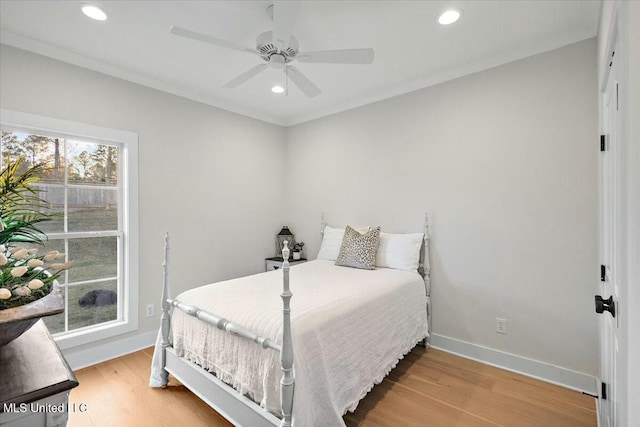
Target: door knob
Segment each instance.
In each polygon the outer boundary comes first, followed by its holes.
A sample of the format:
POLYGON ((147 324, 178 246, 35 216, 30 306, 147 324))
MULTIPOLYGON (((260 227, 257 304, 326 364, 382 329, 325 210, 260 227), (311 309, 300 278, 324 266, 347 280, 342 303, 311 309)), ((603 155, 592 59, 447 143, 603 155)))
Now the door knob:
POLYGON ((599 295, 595 295, 595 303, 596 313, 602 314, 605 311, 609 311, 611 315, 615 318, 615 303, 612 296, 605 300, 599 295))

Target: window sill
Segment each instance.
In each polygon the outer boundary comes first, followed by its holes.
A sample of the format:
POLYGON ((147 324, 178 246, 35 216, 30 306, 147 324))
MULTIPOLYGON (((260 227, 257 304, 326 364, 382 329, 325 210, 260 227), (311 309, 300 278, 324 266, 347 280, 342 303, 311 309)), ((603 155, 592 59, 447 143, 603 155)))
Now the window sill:
MULTIPOLYGON (((57 334, 53 336, 61 350, 69 349, 127 333, 137 330, 137 322, 130 322, 114 320, 100 325, 94 325, 64 333, 57 334)), ((137 313, 131 313, 137 320, 137 313)))

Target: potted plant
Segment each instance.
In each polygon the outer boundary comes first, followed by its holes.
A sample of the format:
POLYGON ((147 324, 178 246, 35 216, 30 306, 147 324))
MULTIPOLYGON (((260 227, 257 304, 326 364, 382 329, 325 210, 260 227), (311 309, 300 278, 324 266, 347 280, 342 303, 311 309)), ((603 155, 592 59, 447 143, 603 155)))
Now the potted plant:
POLYGON ((46 202, 38 196, 37 190, 31 186, 39 181, 45 167, 39 163, 21 172, 23 158, 18 158, 13 164, 7 157, 7 165, 0 173, 0 346, 7 344, 27 330, 41 317, 61 313, 65 308, 56 280, 62 272, 72 266, 72 261, 64 263, 65 255, 55 251, 50 251, 43 255, 38 254, 37 245, 42 245, 47 236, 39 228, 40 223, 51 220, 54 215, 43 212, 47 207, 46 202))
POLYGON ((293 256, 293 260, 300 260, 301 258, 301 254, 304 246, 304 242, 296 242, 293 247, 292 250, 293 256))

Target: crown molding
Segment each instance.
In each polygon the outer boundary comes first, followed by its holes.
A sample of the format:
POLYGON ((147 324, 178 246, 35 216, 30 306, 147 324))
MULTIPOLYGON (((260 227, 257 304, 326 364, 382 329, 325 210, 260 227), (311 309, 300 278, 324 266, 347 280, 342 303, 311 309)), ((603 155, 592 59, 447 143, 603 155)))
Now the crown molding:
POLYGON ((13 32, 2 29, 0 33, 0 43, 21 49, 107 75, 167 93, 185 98, 255 119, 281 126, 285 125, 284 121, 280 118, 260 111, 244 108, 234 104, 222 101, 216 98, 204 95, 192 89, 184 88, 179 85, 151 77, 126 68, 84 55, 74 51, 62 48, 13 32))
POLYGON ((360 107, 439 84, 532 56, 556 49, 594 37, 591 31, 580 31, 563 35, 555 38, 498 54, 481 61, 468 64, 425 77, 405 84, 382 90, 375 94, 351 101, 316 110, 312 112, 291 117, 279 117, 260 111, 238 106, 178 85, 151 77, 110 63, 18 34, 0 29, 0 41, 4 44, 25 50, 148 87, 262 121, 285 127, 293 126, 360 107))

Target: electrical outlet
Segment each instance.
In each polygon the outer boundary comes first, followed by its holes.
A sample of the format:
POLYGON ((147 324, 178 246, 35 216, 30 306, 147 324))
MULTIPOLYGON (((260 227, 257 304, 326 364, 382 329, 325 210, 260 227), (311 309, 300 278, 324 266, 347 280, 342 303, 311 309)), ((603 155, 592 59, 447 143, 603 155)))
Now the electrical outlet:
POLYGON ((154 304, 148 304, 146 307, 146 317, 153 317, 154 315, 154 304))
POLYGON ((507 332, 507 319, 501 318, 496 318, 496 333, 505 334, 506 336, 507 332))

